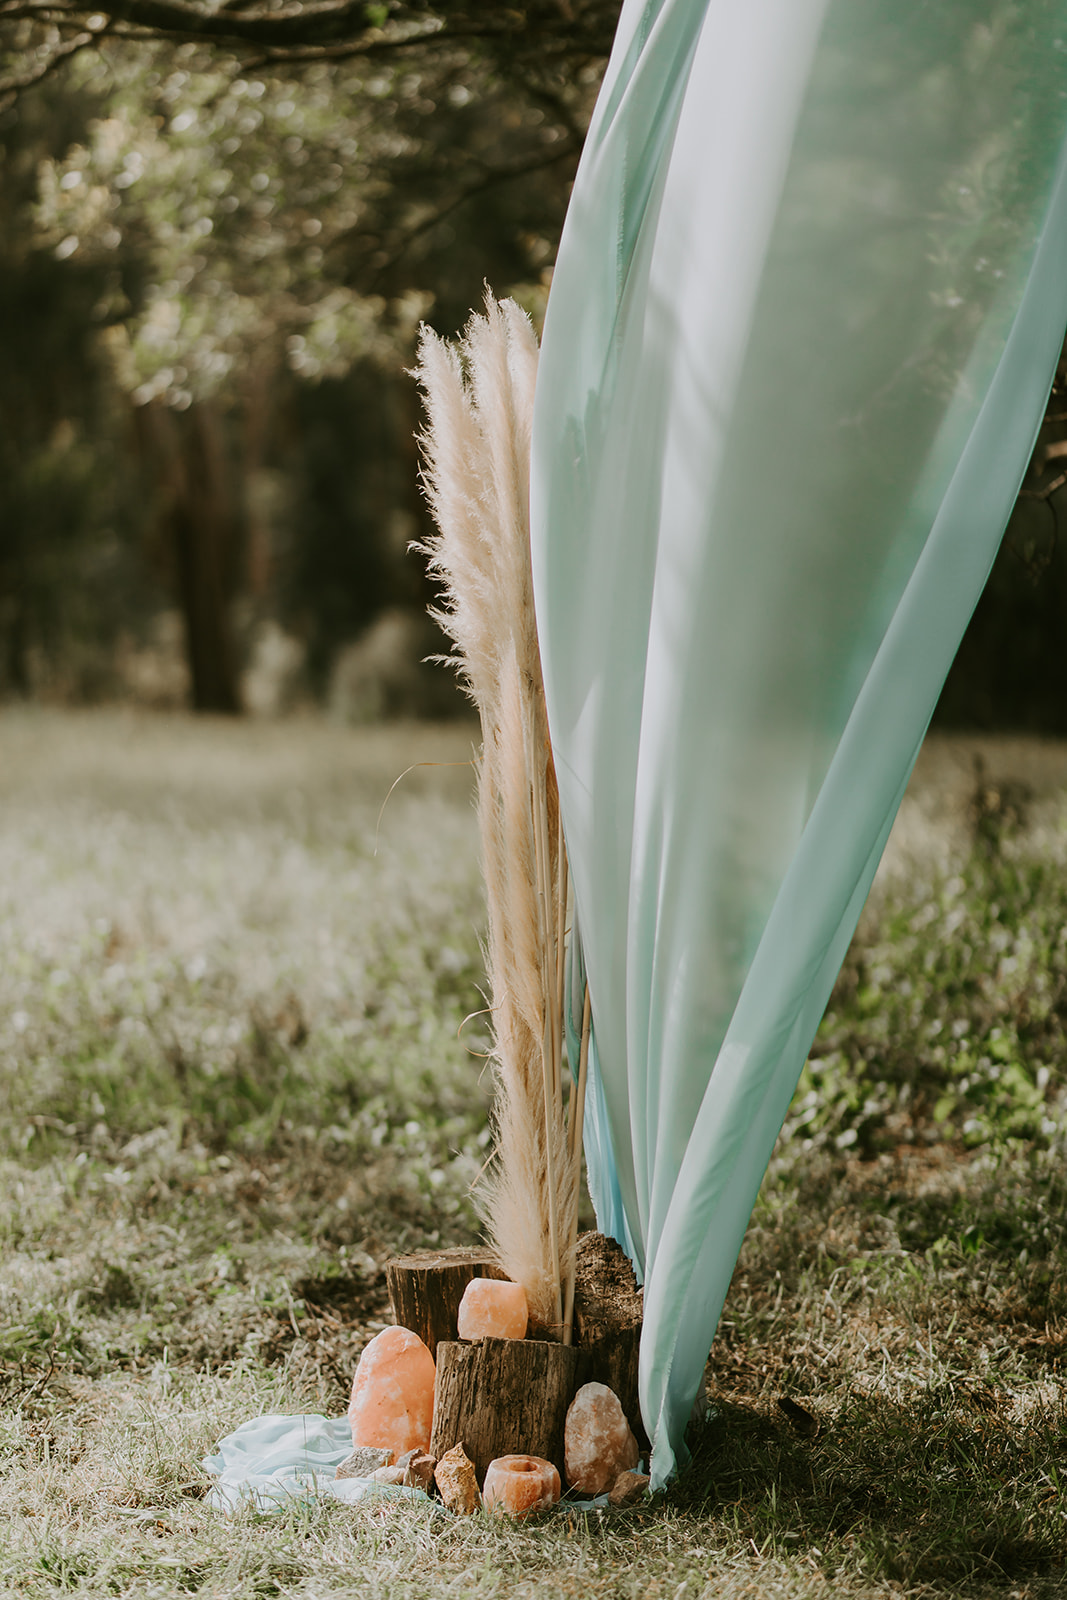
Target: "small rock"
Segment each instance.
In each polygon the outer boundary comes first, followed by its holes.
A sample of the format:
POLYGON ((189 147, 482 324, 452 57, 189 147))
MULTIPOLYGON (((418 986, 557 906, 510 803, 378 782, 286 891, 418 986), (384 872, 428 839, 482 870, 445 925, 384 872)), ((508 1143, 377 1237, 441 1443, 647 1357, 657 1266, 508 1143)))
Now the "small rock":
POLYGON ((611 1505, 618 1507, 631 1505, 643 1499, 648 1489, 650 1476, 629 1470, 625 1470, 618 1475, 609 1493, 609 1501, 611 1505))
POLYGON ((479 1508, 480 1498, 474 1466, 465 1453, 461 1442, 441 1456, 434 1473, 434 1479, 445 1507, 460 1515, 470 1515, 479 1508))
POLYGON ((353 1451, 336 1469, 335 1478, 370 1478, 376 1470, 383 1466, 390 1465, 393 1460, 393 1452, 386 1448, 367 1446, 357 1446, 353 1451))
POLYGON ((433 1490, 434 1474, 437 1463, 435 1458, 428 1454, 416 1452, 404 1467, 405 1476, 404 1481, 406 1485, 417 1488, 428 1494, 433 1490))
POLYGON ((372 1481, 386 1485, 400 1486, 406 1483, 406 1469, 397 1465, 383 1465, 375 1470, 371 1475, 372 1481))
POLYGON ((580 1387, 567 1412, 564 1435, 565 1468, 568 1485, 583 1494, 592 1496, 608 1491, 622 1471, 635 1469, 639 1459, 639 1449, 617 1396, 605 1385, 593 1382, 580 1387))

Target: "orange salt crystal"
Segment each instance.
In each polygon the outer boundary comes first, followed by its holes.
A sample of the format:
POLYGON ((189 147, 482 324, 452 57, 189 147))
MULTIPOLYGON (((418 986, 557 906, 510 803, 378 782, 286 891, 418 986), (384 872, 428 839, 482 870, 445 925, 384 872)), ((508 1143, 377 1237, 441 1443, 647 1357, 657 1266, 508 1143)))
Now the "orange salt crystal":
POLYGON ((374 1446, 392 1451, 394 1459, 413 1449, 428 1450, 432 1427, 435 1378, 435 1362, 423 1340, 405 1328, 390 1327, 377 1334, 363 1350, 356 1369, 348 1413, 355 1446, 374 1446))
POLYGON ((475 1277, 466 1287, 458 1311, 458 1334, 460 1339, 476 1340, 488 1337, 524 1339, 528 1324, 528 1309, 525 1291, 520 1283, 475 1277))
POLYGON ((559 1474, 555 1466, 547 1460, 527 1455, 515 1454, 495 1459, 487 1468, 483 1489, 483 1504, 487 1510, 523 1518, 554 1504, 560 1499, 561 1487, 559 1474))
POLYGON ((611 1489, 621 1472, 634 1470, 638 1464, 639 1452, 637 1442, 617 1397, 611 1389, 601 1383, 591 1382, 580 1387, 567 1412, 564 1431, 565 1471, 569 1487, 585 1495, 594 1496, 611 1489))

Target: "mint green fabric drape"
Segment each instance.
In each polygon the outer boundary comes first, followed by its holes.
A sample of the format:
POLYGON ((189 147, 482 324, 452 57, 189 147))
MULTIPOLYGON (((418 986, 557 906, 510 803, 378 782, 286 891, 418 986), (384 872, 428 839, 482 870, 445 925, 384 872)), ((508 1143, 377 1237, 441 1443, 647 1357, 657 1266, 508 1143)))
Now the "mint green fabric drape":
POLYGON ((1067 0, 628 0, 576 183, 550 297, 539 375, 533 446, 533 554, 538 623, 561 796, 594 1029, 586 1159, 600 1224, 629 1248, 646 1280, 640 1393, 658 1485, 684 1456, 683 1434, 749 1215, 801 1067, 876 867, 941 684, 996 551, 1042 415, 1067 314, 1067 0))

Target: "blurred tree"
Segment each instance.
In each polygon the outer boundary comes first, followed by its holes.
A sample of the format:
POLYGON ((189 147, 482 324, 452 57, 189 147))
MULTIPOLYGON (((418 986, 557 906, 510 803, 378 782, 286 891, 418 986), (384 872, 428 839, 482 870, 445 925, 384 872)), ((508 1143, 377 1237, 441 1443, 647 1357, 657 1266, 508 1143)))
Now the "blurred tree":
POLYGON ((113 284, 105 345, 116 382, 146 415, 136 432, 157 547, 183 612, 194 703, 201 709, 232 710, 238 705, 234 599, 250 595, 298 620, 318 682, 337 643, 412 586, 399 576, 395 511, 419 517, 413 445, 414 408, 390 388, 410 359, 420 316, 449 331, 464 319, 487 278, 538 307, 616 7, 586 1, 472 19, 455 8, 322 6, 276 11, 230 5, 215 14, 184 7, 110 14, 0 5, 8 94, 20 119, 34 95, 24 86, 48 76, 66 95, 94 100, 102 110, 36 163, 33 248, 56 270, 58 295, 83 272, 113 284), (273 562, 256 508, 257 482, 284 459, 293 488, 287 558, 273 562), (330 483, 330 458, 360 472, 359 489, 330 483), (266 572, 289 593, 265 597, 266 572), (137 264, 138 293, 120 286, 137 264))
POLYGON ((128 553, 136 493, 118 463, 128 442, 124 409, 117 403, 100 339, 117 305, 129 306, 138 292, 136 261, 95 260, 62 261, 35 232, 33 221, 39 167, 81 134, 99 105, 90 91, 60 93, 56 85, 0 120, 0 641, 0 690, 24 694, 37 690, 92 695, 108 691, 100 643, 113 638, 125 612, 136 613, 152 582, 128 553), (60 682, 56 670, 58 640, 67 642, 60 682))
MULTIPOLYGON (((66 0, 0 0, 0 153, 0 409, 0 685, 26 692, 65 636, 80 667, 62 669, 79 694, 106 691, 102 642, 159 608, 167 591, 182 610, 193 700, 202 709, 235 710, 240 662, 256 620, 276 616, 302 638, 313 687, 324 687, 333 655, 385 606, 421 603, 419 580, 401 556, 405 533, 421 515, 412 438, 415 400, 403 377, 420 317, 453 332, 480 298, 484 280, 540 311, 586 122, 616 20, 619 0, 539 0, 515 9, 412 2, 194 5, 184 0, 126 0, 111 8, 81 7, 66 0)), ((1063 541, 1053 542, 1058 492, 1021 510, 938 711, 942 721, 1001 724, 1038 706, 1041 727, 1067 728, 1067 694, 1050 654, 1059 629, 1063 541)), ((1029 486, 1044 495, 1059 458, 1029 486)))
POLYGON ((201 5, 182 0, 123 0, 97 7, 68 0, 5 0, 0 15, 9 32, 0 94, 11 95, 44 79, 77 54, 97 48, 104 39, 190 41, 239 53, 247 70, 359 60, 372 64, 425 63, 459 49, 466 57, 482 56, 515 75, 541 77, 547 70, 573 75, 577 64, 603 60, 610 49, 621 0, 529 0, 521 6, 472 6, 447 0, 324 0, 276 5, 229 0, 217 5, 201 5))
POLYGON ((934 718, 942 726, 985 731, 1014 730, 1067 736, 1067 655, 1062 644, 1067 633, 1067 349, 1066 345, 1037 445, 996 562, 950 672, 934 718))

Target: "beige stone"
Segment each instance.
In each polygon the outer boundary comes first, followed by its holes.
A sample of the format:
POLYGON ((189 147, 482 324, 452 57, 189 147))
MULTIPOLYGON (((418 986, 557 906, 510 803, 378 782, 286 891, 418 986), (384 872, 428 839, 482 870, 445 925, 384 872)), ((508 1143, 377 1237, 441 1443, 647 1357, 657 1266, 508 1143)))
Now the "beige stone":
POLYGON ((481 1502, 474 1466, 465 1453, 461 1442, 441 1456, 435 1468, 434 1478, 442 1500, 447 1508, 460 1515, 469 1515, 478 1509, 481 1502))
POLYGON ((617 1396, 605 1385, 593 1382, 583 1385, 577 1392, 567 1413, 564 1435, 565 1469, 568 1486, 584 1495, 598 1495, 610 1489, 621 1472, 636 1468, 639 1458, 639 1449, 617 1396))
POLYGON ((360 1477, 369 1479, 378 1468, 391 1464, 393 1460, 393 1452, 386 1448, 366 1446, 357 1446, 350 1455, 336 1468, 335 1478, 339 1479, 360 1477))
POLYGON ((385 1485, 400 1486, 406 1484, 406 1469, 398 1465, 385 1465, 376 1469, 371 1475, 372 1481, 385 1485))

